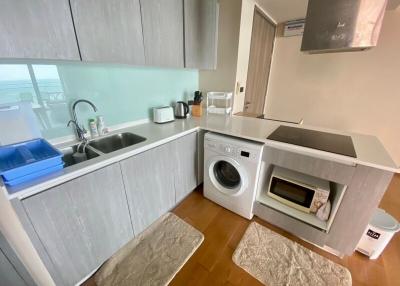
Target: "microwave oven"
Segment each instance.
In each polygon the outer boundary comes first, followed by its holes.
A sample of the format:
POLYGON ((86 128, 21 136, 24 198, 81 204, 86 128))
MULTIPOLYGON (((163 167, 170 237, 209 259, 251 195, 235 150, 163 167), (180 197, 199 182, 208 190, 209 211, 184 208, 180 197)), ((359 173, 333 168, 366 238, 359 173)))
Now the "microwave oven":
POLYGON ((325 180, 291 170, 278 167, 274 167, 270 179, 267 195, 286 205, 307 213, 316 213, 320 207, 327 203, 330 193, 330 182, 325 180))

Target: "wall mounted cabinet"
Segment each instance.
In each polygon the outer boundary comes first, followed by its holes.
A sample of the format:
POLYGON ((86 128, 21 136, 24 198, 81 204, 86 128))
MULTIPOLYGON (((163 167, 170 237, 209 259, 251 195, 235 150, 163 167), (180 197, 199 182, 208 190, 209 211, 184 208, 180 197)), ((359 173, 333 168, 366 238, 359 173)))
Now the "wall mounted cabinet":
POLYGON ((216 69, 217 63, 218 25, 219 7, 218 0, 184 0, 184 16, 185 38, 185 67, 203 69, 216 69))
POLYGON ((145 52, 146 64, 148 65, 174 67, 184 68, 184 38, 183 33, 184 29, 183 24, 183 0, 165 0, 161 1, 157 0, 141 0, 141 6, 145 52))
POLYGON ((0 17, 0 58, 7 58, 49 59, 68 60, 80 60, 79 52, 77 42, 75 37, 73 24, 68 0, 61 0, 53 1, 39 0, 35 1, 29 0, 1 0, 0 17))
POLYGON ((218 17, 218 0, 121 0, 117 1, 97 0, 70 0, 50 1, 40 0, 36 1, 22 0, 18 1, 4 0, 0 12, 0 58, 47 59, 116 63, 181 68, 216 69, 218 17))
POLYGON ((143 38, 140 7, 139 0, 121 0, 117 1, 101 0, 70 0, 75 27, 81 55, 83 61, 122 63, 141 65, 145 65, 143 38))

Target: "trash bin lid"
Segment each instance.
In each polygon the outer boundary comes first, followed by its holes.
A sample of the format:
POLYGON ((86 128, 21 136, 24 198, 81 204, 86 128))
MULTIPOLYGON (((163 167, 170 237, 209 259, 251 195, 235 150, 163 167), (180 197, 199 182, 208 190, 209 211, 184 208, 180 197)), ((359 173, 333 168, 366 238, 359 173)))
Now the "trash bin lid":
POLYGON ((378 228, 386 231, 397 232, 400 228, 400 226, 397 220, 383 210, 378 208, 375 212, 370 222, 371 225, 378 228))

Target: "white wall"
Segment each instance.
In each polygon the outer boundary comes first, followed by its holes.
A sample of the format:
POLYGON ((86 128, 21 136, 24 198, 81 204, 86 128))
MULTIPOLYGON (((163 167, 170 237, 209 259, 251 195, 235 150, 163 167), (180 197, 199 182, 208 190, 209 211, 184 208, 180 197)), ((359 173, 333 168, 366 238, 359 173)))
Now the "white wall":
POLYGON ((303 118, 305 124, 320 126, 343 130, 375 135, 382 141, 395 160, 400 164, 400 23, 400 9, 386 12, 378 46, 369 51, 312 55, 300 53, 301 37, 277 38, 272 65, 265 112, 268 117, 283 118, 303 118))
POLYGON ((36 283, 41 286, 51 286, 55 285, 52 279, 33 246, 28 236, 24 230, 16 214, 9 201, 4 194, 5 190, 4 187, 0 186, 0 230, 7 240, 36 283))

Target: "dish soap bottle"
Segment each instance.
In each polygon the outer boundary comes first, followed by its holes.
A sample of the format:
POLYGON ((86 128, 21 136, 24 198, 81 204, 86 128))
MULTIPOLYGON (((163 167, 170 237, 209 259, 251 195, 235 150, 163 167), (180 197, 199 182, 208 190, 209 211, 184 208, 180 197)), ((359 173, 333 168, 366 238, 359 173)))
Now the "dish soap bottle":
POLYGON ((91 137, 94 138, 99 136, 99 134, 95 119, 90 119, 89 121, 89 125, 90 129, 91 137))

